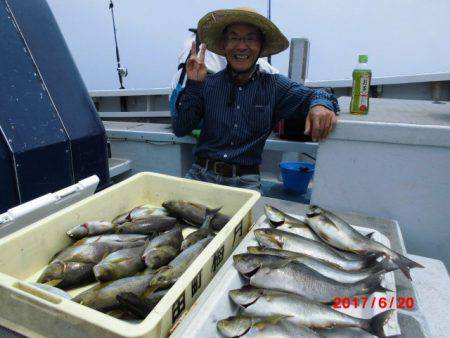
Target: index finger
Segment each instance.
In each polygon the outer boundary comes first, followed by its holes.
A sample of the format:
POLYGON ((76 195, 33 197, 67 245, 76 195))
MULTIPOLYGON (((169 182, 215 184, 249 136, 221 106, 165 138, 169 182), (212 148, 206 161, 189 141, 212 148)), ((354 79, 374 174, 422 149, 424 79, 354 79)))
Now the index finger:
POLYGON ((192 41, 191 50, 191 57, 197 57, 196 44, 195 40, 192 41))

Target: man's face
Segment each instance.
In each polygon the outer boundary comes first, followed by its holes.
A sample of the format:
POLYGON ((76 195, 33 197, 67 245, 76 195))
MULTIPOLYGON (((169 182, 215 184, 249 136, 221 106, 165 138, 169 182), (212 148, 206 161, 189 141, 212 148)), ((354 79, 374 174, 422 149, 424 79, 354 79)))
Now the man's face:
POLYGON ((245 72, 249 70, 256 61, 261 51, 262 44, 260 31, 255 26, 243 23, 237 23, 227 27, 227 30, 224 39, 224 44, 225 56, 232 69, 237 72, 245 72))

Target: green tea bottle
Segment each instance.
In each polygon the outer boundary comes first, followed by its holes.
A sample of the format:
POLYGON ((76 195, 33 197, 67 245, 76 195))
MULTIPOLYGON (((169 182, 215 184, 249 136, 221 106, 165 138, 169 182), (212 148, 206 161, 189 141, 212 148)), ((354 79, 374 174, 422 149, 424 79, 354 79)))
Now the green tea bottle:
POLYGON ((369 95, 372 73, 367 64, 368 60, 368 55, 359 55, 359 63, 353 71, 352 78, 353 76, 352 94, 350 106, 350 114, 367 114, 369 110, 369 95))

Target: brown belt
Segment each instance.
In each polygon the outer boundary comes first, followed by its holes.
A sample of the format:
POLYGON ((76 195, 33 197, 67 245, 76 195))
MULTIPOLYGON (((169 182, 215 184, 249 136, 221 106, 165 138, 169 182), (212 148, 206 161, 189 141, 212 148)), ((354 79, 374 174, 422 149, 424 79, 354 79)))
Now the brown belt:
POLYGON ((197 158, 195 162, 198 165, 205 168, 210 171, 222 176, 229 177, 246 175, 255 174, 259 174, 259 166, 255 165, 254 166, 250 166, 236 165, 204 158, 197 158))

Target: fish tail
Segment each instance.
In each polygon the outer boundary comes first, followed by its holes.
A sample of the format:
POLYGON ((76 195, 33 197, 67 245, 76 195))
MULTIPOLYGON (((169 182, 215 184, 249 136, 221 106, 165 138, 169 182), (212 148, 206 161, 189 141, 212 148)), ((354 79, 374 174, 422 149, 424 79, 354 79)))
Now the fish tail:
POLYGON ((207 208, 205 214, 205 218, 202 225, 201 224, 201 228, 209 228, 212 220, 218 213, 222 208, 223 207, 217 207, 219 208, 211 209, 207 208))
POLYGON ((382 271, 387 272, 393 271, 399 269, 398 265, 390 259, 387 256, 380 261, 375 264, 373 268, 372 272, 378 272, 382 271))
POLYGON ((382 292, 392 292, 392 290, 388 289, 381 285, 382 280, 382 276, 383 276, 385 272, 381 271, 363 280, 363 283, 365 283, 367 293, 382 292))
POLYGON ((129 292, 125 292, 117 295, 116 298, 119 303, 126 309, 133 314, 143 319, 149 314, 152 309, 145 301, 141 299, 133 293, 129 292))
POLYGON ((370 333, 374 334, 379 337, 387 337, 385 336, 383 328, 384 326, 394 313, 394 310, 387 310, 373 317, 369 320, 369 327, 365 329, 370 333))
POLYGON ((409 270, 413 268, 424 268, 422 265, 400 254, 394 252, 393 251, 394 255, 390 255, 390 259, 403 273, 407 278, 411 280, 412 279, 409 270))

